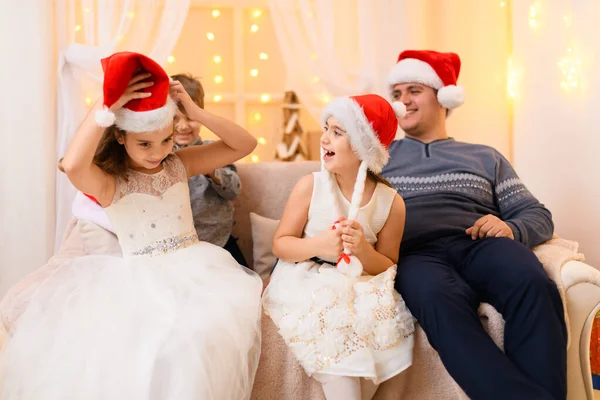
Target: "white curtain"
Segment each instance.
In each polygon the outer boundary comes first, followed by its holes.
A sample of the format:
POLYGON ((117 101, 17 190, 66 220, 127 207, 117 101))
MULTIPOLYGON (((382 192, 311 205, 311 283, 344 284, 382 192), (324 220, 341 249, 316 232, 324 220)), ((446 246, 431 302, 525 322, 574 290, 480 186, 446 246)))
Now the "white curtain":
POLYGON ((387 98, 386 77, 401 51, 407 49, 427 49, 458 52, 464 62, 459 83, 466 88, 467 103, 454 113, 448 122, 451 135, 459 139, 493 146, 510 158, 511 154, 509 107, 506 94, 506 73, 510 42, 508 2, 468 0, 269 0, 271 15, 287 72, 287 89, 296 91, 304 107, 317 121, 324 106, 334 97, 369 92, 379 94, 387 98))
POLYGON ((2 62, 0 66, 0 82, 4 95, 0 99, 0 133, 3 151, 0 160, 0 298, 12 284, 26 273, 45 263, 52 250, 55 226, 54 215, 55 139, 55 62, 52 11, 52 2, 37 0, 22 0, 17 2, 3 2, 0 14, 0 48, 2 52, 2 62))
MULTIPOLYGON (((57 50, 58 54, 58 79, 57 84, 58 100, 57 159, 63 156, 78 126, 87 113, 89 104, 95 102, 101 93, 102 72, 100 60, 117 51, 133 51, 145 54, 164 66, 179 36, 189 8, 189 0, 56 0, 55 5, 57 50)), ((56 221, 55 250, 59 245, 71 214, 71 204, 76 191, 64 174, 57 171, 56 186, 56 221)))
POLYGON ((342 0, 270 0, 269 5, 278 41, 280 46, 288 77, 287 86, 298 94, 305 108, 317 120, 324 105, 334 97, 367 92, 382 92, 386 72, 381 66, 390 66, 398 52, 396 47, 386 46, 386 39, 396 34, 394 17, 400 10, 404 1, 342 0))
POLYGON ((557 234, 579 242, 589 264, 600 269, 600 167, 597 159, 600 149, 600 136, 597 131, 600 124, 600 44, 597 38, 600 1, 573 0, 562 2, 541 1, 521 3, 514 0, 512 4, 513 40, 513 57, 516 73, 515 91, 519 94, 514 101, 514 163, 517 170, 532 192, 552 211, 557 234))

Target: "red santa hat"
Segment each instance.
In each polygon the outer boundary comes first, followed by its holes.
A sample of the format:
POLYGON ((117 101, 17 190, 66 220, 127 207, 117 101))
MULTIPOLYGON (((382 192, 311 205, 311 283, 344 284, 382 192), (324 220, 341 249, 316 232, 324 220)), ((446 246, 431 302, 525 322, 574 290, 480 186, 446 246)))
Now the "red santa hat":
POLYGON ((362 162, 366 164, 367 168, 376 173, 380 172, 389 159, 387 149, 395 137, 398 126, 398 118, 402 117, 407 110, 402 102, 394 102, 393 106, 386 100, 380 96, 373 94, 337 98, 327 105, 322 114, 322 124, 326 123, 328 118, 333 116, 342 126, 348 135, 352 148, 362 162))
POLYGON ((161 66, 150 58, 138 53, 130 52, 119 52, 101 60, 104 73, 103 92, 103 101, 104 109, 97 111, 95 116, 96 122, 99 126, 106 127, 116 124, 119 129, 132 133, 150 132, 159 130, 172 123, 176 110, 176 103, 169 97, 170 78, 161 66), (141 73, 148 73, 152 75, 146 80, 152 81, 153 85, 142 90, 152 93, 150 97, 132 100, 113 113, 109 108, 118 101, 128 87, 129 83, 134 76, 141 73))
POLYGON ((460 72, 461 64, 459 56, 454 53, 444 53, 427 50, 409 50, 401 52, 396 64, 392 69, 388 77, 388 85, 391 93, 395 85, 402 83, 417 83, 425 85, 437 90, 437 95, 438 101, 444 108, 451 109, 457 108, 464 103, 465 94, 464 90, 461 86, 457 86, 457 80, 460 72))
MULTIPOLYGON (((337 98, 327 105, 322 114, 322 122, 324 126, 329 117, 334 117, 341 125, 348 135, 351 147, 361 161, 355 185, 347 218, 351 220, 356 220, 361 205, 368 169, 378 174, 389 160, 388 148, 395 137, 398 127, 398 119, 405 115, 406 109, 402 102, 394 102, 392 106, 386 99, 374 94, 363 95, 337 98)), ((350 257, 346 250, 337 265, 350 275, 359 276, 362 272, 362 266, 356 257, 350 257)), ((334 189, 331 185, 331 197, 335 199, 334 189)), ((338 216, 340 217, 339 210, 335 210, 338 216)))

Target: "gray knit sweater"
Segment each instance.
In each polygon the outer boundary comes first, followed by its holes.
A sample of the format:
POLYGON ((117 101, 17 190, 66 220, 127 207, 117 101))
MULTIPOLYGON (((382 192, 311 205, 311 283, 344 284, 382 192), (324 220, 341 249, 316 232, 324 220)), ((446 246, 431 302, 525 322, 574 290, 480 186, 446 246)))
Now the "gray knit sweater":
MULTIPOLYGON (((241 189, 241 184, 235 165, 229 165, 214 171, 214 175, 221 181, 219 185, 208 176, 202 175, 193 176, 188 181, 194 223, 199 240, 209 242, 218 246, 223 247, 227 242, 232 232, 234 208, 232 202, 237 196, 241 189)), ((203 141, 199 138, 189 145, 199 145, 211 143, 209 141, 203 141)), ((175 150, 183 147, 175 145, 175 150)))
POLYGON ((427 145, 410 137, 392 143, 389 149, 390 161, 383 170, 383 176, 389 180, 403 198, 406 205, 406 221, 402 247, 403 252, 440 237, 465 234, 465 230, 482 216, 492 214, 504 220, 512 229, 515 239, 530 247, 540 244, 552 237, 554 227, 550 211, 537 201, 521 181, 508 161, 496 150, 487 146, 458 142, 451 138, 439 140, 427 145))

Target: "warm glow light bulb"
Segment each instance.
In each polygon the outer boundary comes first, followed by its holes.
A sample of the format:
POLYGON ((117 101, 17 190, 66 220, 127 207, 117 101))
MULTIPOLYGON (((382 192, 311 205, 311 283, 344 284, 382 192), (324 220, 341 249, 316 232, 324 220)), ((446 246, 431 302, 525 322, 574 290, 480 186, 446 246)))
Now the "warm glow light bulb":
POLYGON ((263 137, 259 137, 258 139, 258 143, 262 145, 266 145, 267 142, 265 138, 263 137))
POLYGON ((214 79, 215 83, 219 84, 223 82, 223 77, 220 75, 216 75, 214 79))
POLYGON ((222 59, 221 56, 217 55, 216 54, 213 58, 214 63, 219 64, 217 63, 221 63, 222 59))
POLYGON ((270 99, 270 95, 268 94, 262 94, 260 98, 261 101, 264 102, 264 103, 269 101, 270 99))
POLYGON ((250 70, 250 75, 253 77, 257 77, 259 72, 258 73, 258 69, 254 69, 250 70))
POLYGON ((220 15, 220 10, 216 9, 212 11, 212 17, 214 18, 218 18, 220 15))
POLYGON ((167 61, 169 64, 173 64, 175 61, 176 60, 174 56, 173 55, 169 55, 171 56, 168 56, 167 61))
POLYGON ((262 52, 262 53, 259 54, 259 58, 262 60, 267 60, 269 57, 267 53, 262 52))
POLYGON ((222 100, 222 96, 220 95, 215 95, 213 98, 214 102, 218 102, 222 100))
POLYGON ((209 31, 206 35, 208 40, 212 41, 216 38, 215 37, 214 33, 210 32, 209 31))

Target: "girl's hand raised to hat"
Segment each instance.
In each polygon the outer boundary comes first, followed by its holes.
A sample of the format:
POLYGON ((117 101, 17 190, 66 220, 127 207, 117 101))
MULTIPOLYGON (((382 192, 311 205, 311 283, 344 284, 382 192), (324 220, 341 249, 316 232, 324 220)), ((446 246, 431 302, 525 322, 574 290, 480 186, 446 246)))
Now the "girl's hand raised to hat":
POLYGON ((150 97, 152 93, 143 91, 144 89, 149 87, 155 84, 151 81, 145 81, 152 75, 149 73, 144 73, 134 76, 131 80, 127 88, 123 94, 118 101, 113 104, 110 108, 111 111, 115 111, 121 108, 130 101, 136 99, 141 99, 145 98, 150 97))

